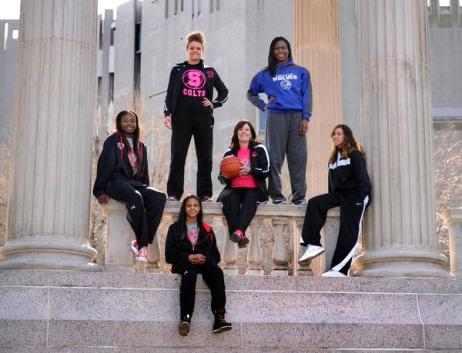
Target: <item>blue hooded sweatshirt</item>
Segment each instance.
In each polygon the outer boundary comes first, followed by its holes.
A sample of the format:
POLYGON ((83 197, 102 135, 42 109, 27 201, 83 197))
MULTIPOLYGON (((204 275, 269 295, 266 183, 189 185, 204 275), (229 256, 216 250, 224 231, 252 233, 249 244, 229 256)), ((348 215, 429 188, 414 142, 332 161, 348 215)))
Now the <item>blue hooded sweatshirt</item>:
POLYGON ((286 64, 277 64, 276 69, 276 74, 273 78, 269 71, 265 69, 257 73, 252 80, 247 95, 249 101, 263 111, 266 110, 277 113, 292 111, 301 111, 303 119, 310 120, 312 109, 312 91, 309 71, 305 68, 297 65, 290 59, 286 64), (269 98, 273 97, 273 100, 266 105, 264 101, 259 98, 258 93, 265 93, 269 98))

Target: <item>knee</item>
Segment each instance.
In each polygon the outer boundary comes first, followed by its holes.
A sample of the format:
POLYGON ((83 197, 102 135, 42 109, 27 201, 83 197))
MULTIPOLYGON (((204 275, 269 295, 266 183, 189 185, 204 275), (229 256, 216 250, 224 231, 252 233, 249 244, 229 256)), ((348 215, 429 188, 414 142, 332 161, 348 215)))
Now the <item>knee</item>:
POLYGON ((165 206, 167 198, 165 194, 151 187, 147 187, 146 189, 148 193, 147 195, 147 199, 148 199, 150 203, 161 206, 165 206))
POLYGON ((143 197, 139 191, 137 190, 135 190, 129 201, 127 203, 127 207, 129 210, 130 211, 136 210, 137 208, 144 209, 144 206, 143 197))

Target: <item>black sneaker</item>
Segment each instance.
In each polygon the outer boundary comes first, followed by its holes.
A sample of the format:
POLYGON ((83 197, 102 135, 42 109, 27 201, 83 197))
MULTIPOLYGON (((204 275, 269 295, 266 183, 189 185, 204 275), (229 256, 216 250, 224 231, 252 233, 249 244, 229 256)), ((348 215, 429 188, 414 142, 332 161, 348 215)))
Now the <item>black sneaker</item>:
POLYGON ((225 310, 220 310, 215 313, 215 316, 213 328, 213 333, 221 333, 232 329, 232 324, 225 321, 225 310))
POLYGON ((307 206, 307 201, 304 199, 298 199, 300 200, 292 201, 292 204, 296 206, 303 207, 307 206))
POLYGON ((246 237, 241 237, 238 233, 234 232, 230 235, 230 240, 235 243, 237 243, 239 248, 244 248, 248 245, 249 241, 250 240, 246 237))
POLYGON ((180 335, 185 336, 187 336, 190 330, 190 327, 191 317, 188 313, 187 315, 183 316, 178 327, 180 335))
POLYGON ((243 248, 247 247, 247 246, 249 243, 249 238, 248 238, 244 236, 245 237, 240 237, 240 239, 238 243, 238 248, 243 248))
POLYGON ((275 205, 287 205, 288 203, 286 199, 284 198, 276 198, 272 200, 272 203, 275 205))

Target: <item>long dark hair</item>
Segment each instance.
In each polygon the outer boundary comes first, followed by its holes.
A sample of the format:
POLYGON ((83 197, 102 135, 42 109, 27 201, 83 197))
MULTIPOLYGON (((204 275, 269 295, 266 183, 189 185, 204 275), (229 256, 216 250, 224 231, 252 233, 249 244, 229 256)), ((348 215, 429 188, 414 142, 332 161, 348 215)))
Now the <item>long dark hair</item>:
POLYGON ((180 226, 183 232, 187 231, 186 221, 187 217, 186 210, 186 205, 187 201, 191 199, 195 199, 199 204, 200 208, 200 210, 197 216, 197 223, 200 230, 201 231, 205 231, 203 228, 203 212, 202 203, 200 199, 200 198, 195 195, 189 195, 183 200, 179 214, 178 223, 180 226))
POLYGON ((252 137, 251 138, 249 142, 249 148, 251 148, 260 143, 257 139, 257 136, 256 131, 250 121, 246 120, 240 120, 235 126, 233 131, 233 135, 231 139, 230 149, 238 150, 240 146, 239 144, 238 135, 238 130, 242 128, 243 126, 247 124, 250 128, 252 137))
POLYGON ((291 60, 292 58, 292 54, 290 42, 285 38, 281 36, 279 36, 274 38, 271 42, 269 50, 268 59, 268 65, 266 69, 271 73, 271 76, 274 76, 276 73, 276 67, 277 61, 274 56, 274 50, 277 42, 280 41, 284 41, 286 44, 288 48, 288 59, 291 60))
POLYGON ((136 128, 133 134, 133 146, 134 152, 138 159, 139 161, 140 159, 140 125, 139 121, 140 121, 138 114, 134 111, 130 110, 123 110, 118 113, 116 117, 116 128, 119 133, 123 136, 124 140, 126 140, 126 137, 122 128, 121 123, 122 118, 126 115, 131 115, 135 117, 136 123, 136 128))
POLYGON ((340 150, 341 155, 341 159, 348 158, 353 150, 358 150, 365 158, 365 152, 363 147, 354 137, 351 129, 347 125, 341 124, 337 124, 333 129, 331 133, 331 138, 335 132, 338 128, 342 129, 344 136, 344 142, 341 151, 336 145, 330 155, 329 162, 331 164, 335 163, 337 159, 337 155, 340 150))

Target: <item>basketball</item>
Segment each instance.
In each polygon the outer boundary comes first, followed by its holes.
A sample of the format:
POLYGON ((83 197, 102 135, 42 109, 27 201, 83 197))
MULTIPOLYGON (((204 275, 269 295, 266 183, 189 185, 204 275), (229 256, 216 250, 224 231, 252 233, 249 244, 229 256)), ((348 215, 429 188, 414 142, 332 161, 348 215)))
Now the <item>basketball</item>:
POLYGON ((220 164, 220 171, 223 176, 229 179, 239 176, 242 165, 239 159, 235 156, 230 156, 223 159, 220 164))

